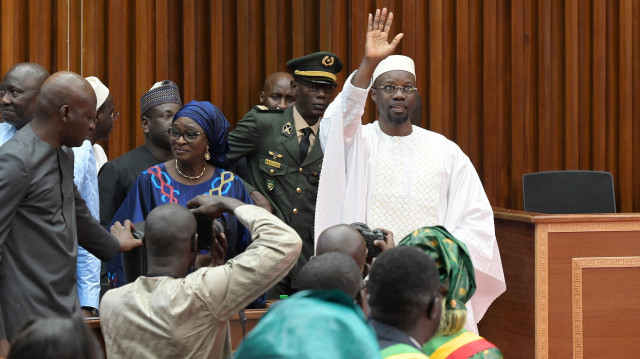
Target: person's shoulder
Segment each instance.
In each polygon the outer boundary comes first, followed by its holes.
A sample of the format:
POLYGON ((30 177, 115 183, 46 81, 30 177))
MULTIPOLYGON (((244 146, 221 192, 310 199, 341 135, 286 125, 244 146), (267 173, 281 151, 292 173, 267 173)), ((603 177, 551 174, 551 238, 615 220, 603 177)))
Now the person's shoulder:
POLYGON ((282 113, 286 110, 279 108, 275 107, 271 107, 260 104, 258 105, 253 106, 251 111, 254 111, 258 113, 282 113))
POLYGON ((275 119, 282 118, 286 115, 288 109, 273 108, 262 105, 255 105, 243 118, 253 118, 257 122, 267 121, 269 123, 273 122, 275 119))
POLYGON ((450 147, 453 149, 457 149, 457 151, 461 151, 458 145, 453 141, 447 138, 445 135, 425 129, 421 127, 413 125, 413 132, 414 136, 419 137, 425 138, 430 141, 439 141, 445 146, 450 147))
POLYGON ((17 132, 7 142, 0 146, 0 154, 5 162, 6 155, 14 155, 17 157, 24 158, 25 160, 36 159, 36 151, 39 152, 46 148, 46 152, 55 151, 52 147, 48 145, 46 147, 41 145, 43 142, 35 134, 31 129, 26 127, 22 130, 17 132))

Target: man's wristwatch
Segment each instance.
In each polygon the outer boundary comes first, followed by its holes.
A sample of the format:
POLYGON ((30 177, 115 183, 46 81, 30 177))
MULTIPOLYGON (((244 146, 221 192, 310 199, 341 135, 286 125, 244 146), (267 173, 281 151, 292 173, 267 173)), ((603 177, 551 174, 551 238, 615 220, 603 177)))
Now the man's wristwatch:
POLYGON ((99 313, 98 309, 92 307, 86 306, 82 306, 81 309, 90 312, 91 316, 94 317, 99 317, 99 313))

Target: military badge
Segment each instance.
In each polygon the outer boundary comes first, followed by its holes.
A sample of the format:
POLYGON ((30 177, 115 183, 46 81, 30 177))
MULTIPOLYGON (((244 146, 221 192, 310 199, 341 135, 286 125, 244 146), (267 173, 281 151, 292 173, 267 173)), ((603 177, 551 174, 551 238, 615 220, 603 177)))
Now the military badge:
POLYGON ((333 65, 335 60, 333 56, 327 56, 329 55, 325 56, 324 57, 321 62, 322 62, 322 65, 326 67, 329 67, 333 65))
POLYGON ((287 123, 283 125, 281 133, 283 134, 290 135, 292 130, 292 126, 291 122, 287 122, 287 123))
POLYGON ((266 182, 266 186, 268 190, 268 191, 272 191, 274 188, 274 184, 275 186, 274 180, 267 180, 266 182))
POLYGON ((269 151, 269 155, 272 156, 274 160, 278 159, 283 157, 283 155, 278 153, 278 152, 273 151, 269 151))

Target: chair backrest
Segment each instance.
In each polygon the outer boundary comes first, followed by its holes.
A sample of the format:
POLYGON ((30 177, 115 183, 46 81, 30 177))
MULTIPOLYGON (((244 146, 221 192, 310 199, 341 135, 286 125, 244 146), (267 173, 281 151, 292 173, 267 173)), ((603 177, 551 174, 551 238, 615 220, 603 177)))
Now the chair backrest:
POLYGON ((525 174, 523 179, 524 211, 554 214, 589 213, 616 213, 614 188, 612 175, 608 172, 586 171, 551 171, 525 174))

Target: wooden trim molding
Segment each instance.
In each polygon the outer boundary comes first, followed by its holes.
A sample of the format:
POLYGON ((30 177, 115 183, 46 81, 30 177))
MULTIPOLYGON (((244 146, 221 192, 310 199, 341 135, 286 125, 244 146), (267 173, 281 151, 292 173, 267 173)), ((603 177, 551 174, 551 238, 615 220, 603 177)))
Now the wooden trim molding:
POLYGON ((573 223, 550 223, 548 229, 549 232, 581 232, 604 231, 614 232, 617 231, 636 231, 640 230, 640 222, 626 222, 619 221, 615 222, 595 222, 573 223))
POLYGON ((539 224, 536 233, 536 291, 535 305, 536 317, 536 332, 535 336, 536 358, 541 359, 548 359, 548 316, 549 310, 548 305, 549 301, 548 296, 548 240, 549 224, 539 224))
POLYGON ((573 329, 573 358, 578 359, 583 358, 583 325, 582 320, 583 316, 582 295, 582 277, 583 269, 604 268, 629 268, 640 267, 640 256, 634 256, 632 257, 597 257, 573 258, 573 265, 572 286, 573 298, 572 305, 573 321, 572 325, 573 329))

